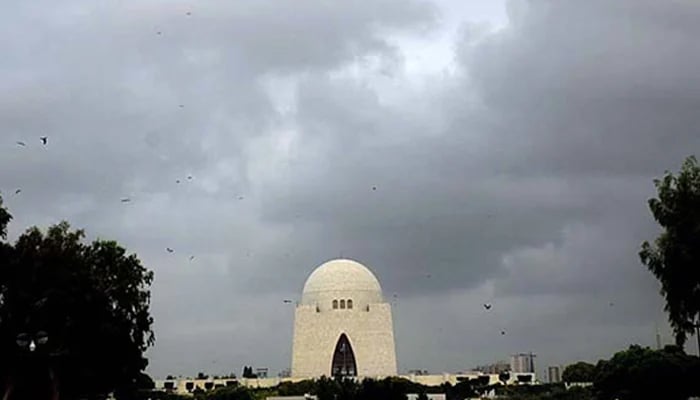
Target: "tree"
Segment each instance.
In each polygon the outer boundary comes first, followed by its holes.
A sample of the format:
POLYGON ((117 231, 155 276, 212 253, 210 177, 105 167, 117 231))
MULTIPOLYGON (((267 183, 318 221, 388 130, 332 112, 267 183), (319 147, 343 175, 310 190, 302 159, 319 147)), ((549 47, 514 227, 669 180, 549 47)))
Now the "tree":
POLYGON ((0 197, 0 239, 4 239, 6 238, 7 230, 7 226, 11 220, 12 218, 10 214, 3 206, 3 201, 1 195, 0 197))
POLYGON ((626 350, 618 352, 609 360, 600 360, 596 366, 593 384, 597 397, 602 400, 610 400, 614 399, 627 400, 646 398, 660 398, 672 400, 683 400, 700 394, 700 383, 697 379, 700 374, 700 358, 685 354, 679 346, 667 346, 662 350, 653 350, 636 345, 632 345, 626 350))
MULTIPOLYGON (((37 391, 52 385, 60 388, 61 398, 92 397, 113 392, 119 398, 132 397, 140 388, 148 386, 150 379, 142 372, 148 364, 142 353, 155 341, 151 326, 149 287, 154 275, 142 266, 138 258, 113 241, 96 240, 88 244, 84 243, 85 233, 81 230, 71 230, 68 222, 62 222, 43 232, 35 227, 29 229, 12 244, 0 242, 0 354, 4 355, 0 369, 0 381, 6 381, 12 398, 36 398, 37 391), (35 390, 31 395, 24 390, 35 390), (28 351, 31 345, 37 351, 28 351)), ((0 206, 0 231, 5 233, 9 214, 0 206)))
POLYGON ((253 394, 248 388, 240 387, 223 387, 215 389, 211 392, 205 394, 201 394, 202 398, 208 400, 255 400, 255 396, 253 394))
MULTIPOLYGON (((688 334, 692 334, 700 315, 700 168, 695 157, 690 156, 685 160, 677 177, 668 171, 663 178, 654 181, 659 196, 648 201, 649 207, 655 219, 664 230, 652 244, 644 242, 639 253, 641 260, 661 283, 661 293, 667 302, 665 307, 678 344, 682 346, 686 341, 688 334)), ((697 341, 700 348, 700 334, 697 341)))
POLYGON ((595 371, 595 365, 585 362, 581 361, 570 365, 565 368, 562 374, 562 380, 567 383, 577 382, 575 383, 593 382, 595 371))

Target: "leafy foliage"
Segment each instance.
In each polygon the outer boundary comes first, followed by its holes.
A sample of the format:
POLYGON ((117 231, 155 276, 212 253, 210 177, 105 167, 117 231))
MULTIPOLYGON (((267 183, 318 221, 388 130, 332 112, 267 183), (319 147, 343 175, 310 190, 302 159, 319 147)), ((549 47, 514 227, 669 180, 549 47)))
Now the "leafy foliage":
POLYGON ((586 382, 593 382, 594 377, 595 373, 595 365, 585 362, 581 361, 571 365, 567 366, 564 370, 562 374, 562 380, 568 383, 575 382, 579 383, 586 382))
POLYGON ((700 383, 697 378, 700 374, 700 358, 685 354, 682 349, 676 346, 667 346, 662 350, 653 350, 635 345, 626 350, 616 353, 609 361, 601 360, 596 366, 595 371, 594 388, 599 399, 604 400, 611 399, 628 400, 644 398, 660 398, 674 400, 684 400, 691 396, 700 394, 700 383))
POLYGON ((244 366, 243 371, 242 377, 245 378, 249 378, 254 379, 252 378, 257 378, 257 375, 253 373, 253 369, 252 366, 244 366))
POLYGON ((11 220, 12 218, 10 214, 3 206, 3 201, 1 195, 0 197, 0 239, 4 239, 6 238, 7 230, 7 226, 11 220))
POLYGON ((496 392, 499 397, 508 400, 593 400, 593 394, 589 388, 580 388, 576 387, 568 389, 562 384, 544 384, 542 385, 522 385, 497 387, 496 392))
POLYGON ((199 393, 195 396, 195 400, 255 400, 256 398, 250 389, 240 387, 223 387, 204 393, 199 393))
POLYGON ((296 383, 290 382, 281 382, 277 389, 280 396, 302 396, 309 393, 314 393, 316 385, 313 380, 304 380, 296 383))
POLYGON ((70 398, 114 392, 120 398, 129 397, 140 388, 152 385, 152 381, 142 373, 148 363, 142 354, 154 341, 149 310, 150 300, 149 286, 154 275, 142 266, 138 258, 113 241, 97 240, 89 244, 83 242, 85 236, 83 230, 71 230, 68 223, 63 222, 49 228, 45 233, 35 227, 29 229, 12 245, 0 243, 0 352, 3 356, 0 372, 1 380, 13 382, 15 398, 21 398, 21 390, 30 386, 42 387, 31 376, 49 376, 48 371, 53 372, 61 390, 61 398, 70 398), (35 339, 40 332, 47 333, 48 341, 29 357, 25 349, 19 347, 15 341, 19 334, 35 339))
POLYGON ((685 160, 677 177, 668 171, 662 179, 654 181, 658 194, 658 198, 651 198, 648 203, 654 217, 664 230, 653 244, 644 242, 639 253, 641 260, 661 283, 661 292, 667 302, 665 307, 675 334, 677 345, 684 345, 688 334, 692 334, 695 322, 700 318, 700 168, 695 157, 690 157, 685 160))

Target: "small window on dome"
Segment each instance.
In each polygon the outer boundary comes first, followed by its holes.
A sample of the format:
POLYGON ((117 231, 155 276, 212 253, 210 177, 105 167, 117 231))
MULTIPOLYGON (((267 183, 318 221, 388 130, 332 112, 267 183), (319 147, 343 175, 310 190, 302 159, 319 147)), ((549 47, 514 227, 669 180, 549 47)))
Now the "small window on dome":
POLYGON ((332 307, 333 309, 337 309, 338 307, 338 300, 333 300, 332 303, 332 307))
POLYGON ((345 309, 346 307, 345 301, 346 300, 342 299, 340 301, 340 307, 341 309, 345 309))
POLYGON ((347 302, 347 307, 348 309, 352 309, 353 307, 353 301, 350 299, 348 299, 347 302))

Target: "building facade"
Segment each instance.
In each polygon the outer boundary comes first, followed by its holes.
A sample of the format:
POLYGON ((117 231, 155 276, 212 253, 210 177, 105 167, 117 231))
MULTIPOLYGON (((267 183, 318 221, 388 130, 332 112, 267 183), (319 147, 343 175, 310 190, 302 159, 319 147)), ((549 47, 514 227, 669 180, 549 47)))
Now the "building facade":
POLYGON ((301 300, 295 310, 295 315, 291 373, 293 378, 317 378, 323 376, 339 376, 382 377, 397 375, 397 367, 391 309, 390 304, 384 301, 380 284, 374 274, 365 266, 352 260, 340 259, 327 262, 315 269, 307 279, 303 289, 301 300))
POLYGON ((550 383, 557 383, 561 382, 561 378, 562 368, 561 366, 549 366, 547 370, 547 382, 550 383))
POLYGON ((511 356, 510 361, 510 366, 511 372, 516 373, 535 373, 535 365, 534 361, 535 355, 532 353, 519 353, 511 356))

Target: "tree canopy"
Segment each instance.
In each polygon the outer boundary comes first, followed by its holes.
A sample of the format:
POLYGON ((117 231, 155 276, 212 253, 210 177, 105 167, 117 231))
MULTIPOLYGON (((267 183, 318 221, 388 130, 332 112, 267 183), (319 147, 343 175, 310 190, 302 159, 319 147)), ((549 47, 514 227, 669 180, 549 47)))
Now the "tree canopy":
POLYGON ((595 370, 595 365, 585 362, 581 361, 574 364, 568 365, 564 370, 562 374, 562 380, 565 382, 570 383, 574 382, 578 383, 589 382, 593 382, 595 370))
POLYGON ((700 358, 685 354, 679 346, 667 346, 662 350, 653 350, 636 345, 632 345, 626 350, 618 352, 609 360, 600 360, 595 369, 594 387, 598 398, 602 400, 614 399, 625 400, 631 400, 645 398, 655 399, 683 400, 700 394, 700 383, 697 378, 700 374, 700 358))
POLYGON ((654 243, 644 242, 639 253, 641 260, 661 283, 661 292, 666 302, 665 307, 678 345, 684 345, 688 335, 693 333, 696 322, 700 317, 700 168, 695 157, 688 157, 684 162, 680 171, 677 175, 667 172, 663 178, 654 181, 659 197, 650 199, 648 203, 652 214, 663 230, 654 243))
MULTIPOLYGON (((12 244, 0 242, 0 352, 3 356, 0 365, 0 380, 14 386, 12 398, 21 398, 21 390, 29 374, 50 377, 59 383, 61 398, 86 397, 113 392, 119 397, 126 397, 140 386, 148 386, 150 380, 142 372, 148 364, 142 353, 154 342, 150 312, 150 286, 154 274, 143 266, 138 258, 113 241, 97 240, 86 244, 83 230, 72 230, 67 222, 62 222, 43 232, 35 227, 29 229, 12 244)), ((5 233, 10 217, 6 210, 0 206, 0 232, 5 233)))

